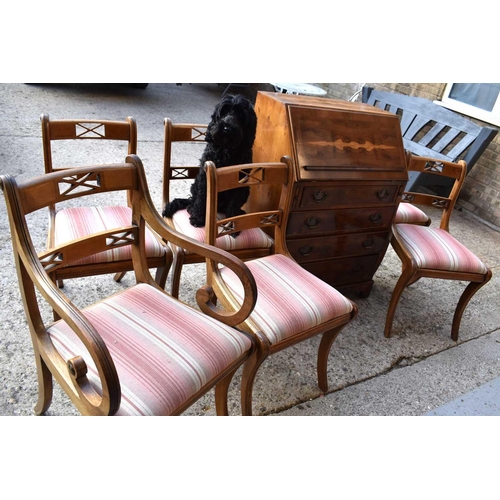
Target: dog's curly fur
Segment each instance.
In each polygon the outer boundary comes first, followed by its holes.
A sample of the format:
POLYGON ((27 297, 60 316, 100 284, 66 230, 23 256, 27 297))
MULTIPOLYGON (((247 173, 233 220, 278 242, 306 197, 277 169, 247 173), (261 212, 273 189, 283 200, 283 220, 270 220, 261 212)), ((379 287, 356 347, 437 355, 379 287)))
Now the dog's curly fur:
MULTIPOLYGON (((200 170, 191 187, 191 197, 186 199, 177 198, 166 204, 162 213, 164 217, 171 217, 179 210, 186 209, 190 215, 190 224, 196 227, 205 227, 207 186, 204 165, 206 161, 213 161, 217 168, 225 166, 252 163, 252 148, 256 133, 257 119, 252 103, 242 95, 232 96, 228 95, 223 97, 216 107, 207 128, 206 137, 207 144, 200 160, 200 170)), ((220 193, 218 199, 218 212, 224 213, 228 217, 244 214, 242 207, 249 197, 249 186, 230 190, 220 193)), ((235 237, 239 233, 232 233, 235 237)))

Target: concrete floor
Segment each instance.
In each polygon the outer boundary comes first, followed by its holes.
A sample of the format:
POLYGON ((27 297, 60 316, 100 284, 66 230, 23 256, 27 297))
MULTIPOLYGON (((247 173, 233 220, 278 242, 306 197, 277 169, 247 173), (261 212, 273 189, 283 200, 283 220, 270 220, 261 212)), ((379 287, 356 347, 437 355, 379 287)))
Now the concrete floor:
MULTIPOLYGON (((396 314, 393 339, 384 339, 383 328, 389 299, 400 272, 399 258, 390 249, 375 276, 375 284, 369 298, 350 297, 358 303, 359 315, 339 336, 332 348, 328 372, 331 391, 324 396, 316 386, 315 363, 319 339, 312 339, 270 357, 260 369, 254 389, 254 415, 380 415, 499 414, 497 378, 500 374, 500 320, 499 253, 500 233, 457 210, 451 220, 451 232, 481 258, 493 271, 493 279, 475 295, 464 313, 458 343, 450 339, 451 318, 465 283, 423 279, 405 291, 396 314), (475 409, 459 407, 461 399, 470 403, 475 409), (477 389, 487 400, 477 398, 477 389)), ((150 84, 147 89, 134 89, 127 85, 82 84, 52 85, 0 84, 0 173, 9 173, 23 179, 44 173, 39 115, 44 112, 55 118, 123 119, 131 114, 138 122, 138 154, 144 162, 153 199, 160 210, 163 133, 163 118, 168 116, 175 122, 207 123, 225 87, 215 84, 150 84)), ((37 383, 31 344, 18 288, 3 197, 0 197, 0 284, 0 415, 32 415, 37 393, 37 383)), ((121 284, 116 284, 110 276, 68 280, 64 288, 70 298, 83 305, 131 284, 134 280, 129 272, 121 284)), ((204 265, 193 265, 185 267, 180 298, 192 305, 195 291, 204 283, 204 265)), ((124 160, 125 154, 111 146, 104 152, 95 147, 96 159, 75 150, 61 153, 63 159, 76 158, 81 164, 124 160)), ((76 410, 57 386, 48 415, 77 415, 76 410)), ((186 411, 185 415, 214 415, 214 400, 211 392, 186 411)), ((42 248, 45 244, 46 216, 34 220, 36 246, 42 248)), ((238 373, 230 390, 230 413, 239 415, 238 373)), ((178 159, 197 163, 200 154, 180 149, 178 159)), ((173 192, 174 196, 189 188, 185 184, 173 192)))

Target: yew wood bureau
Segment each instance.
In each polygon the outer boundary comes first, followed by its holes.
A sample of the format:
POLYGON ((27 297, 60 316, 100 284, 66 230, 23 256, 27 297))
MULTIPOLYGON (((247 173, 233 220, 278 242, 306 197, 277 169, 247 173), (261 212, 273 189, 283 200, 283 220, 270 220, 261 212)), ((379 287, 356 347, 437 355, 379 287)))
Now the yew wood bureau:
MULTIPOLYGON (((284 212, 286 219, 286 241, 289 252, 301 266, 341 291, 368 296, 373 284, 373 277, 385 254, 389 243, 391 225, 407 179, 406 161, 398 116, 368 105, 329 99, 265 92, 259 92, 255 104, 258 121, 253 153, 253 162, 279 161, 284 155, 291 156, 293 170, 289 196, 284 212)), ((252 210, 278 205, 279 193, 261 191, 251 195, 252 210)))

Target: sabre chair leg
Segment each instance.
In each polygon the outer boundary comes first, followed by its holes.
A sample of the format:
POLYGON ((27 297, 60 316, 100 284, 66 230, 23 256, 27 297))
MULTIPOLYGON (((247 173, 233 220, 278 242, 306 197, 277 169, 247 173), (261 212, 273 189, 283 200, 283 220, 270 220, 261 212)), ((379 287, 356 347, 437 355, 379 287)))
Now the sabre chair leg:
POLYGON ((125 276, 126 272, 116 272, 114 276, 114 280, 119 283, 123 278, 125 276))
POLYGON ((165 255, 165 266, 162 268, 158 268, 156 274, 155 280, 161 288, 165 289, 166 283, 173 261, 173 253, 170 247, 166 244, 165 250, 166 254, 165 255))
POLYGON ((42 415, 47 411, 51 403, 53 392, 53 385, 52 374, 39 354, 35 352, 38 380, 38 400, 35 406, 35 413, 38 415, 42 415))
POLYGON ((466 288, 460 298, 455 311, 452 324, 451 339, 458 342, 459 329, 464 310, 476 292, 488 282, 491 278, 492 274, 490 270, 484 282, 471 282, 466 288))
POLYGON ((174 252, 171 281, 171 294, 173 298, 178 298, 180 286, 180 282, 182 270, 184 259, 181 250, 180 252, 177 248, 174 252))
POLYGON ((341 330, 344 325, 337 328, 327 331, 322 336, 318 351, 317 364, 318 387, 325 393, 328 391, 328 383, 327 374, 328 358, 331 347, 336 339, 341 330))
POLYGON ((216 412, 218 416, 229 416, 228 407, 228 390, 234 375, 238 369, 236 369, 231 372, 218 383, 215 388, 215 396, 216 412))
POLYGON ((252 395, 254 382, 258 369, 267 357, 267 354, 263 354, 262 350, 256 348, 256 350, 245 363, 243 367, 241 387, 241 398, 242 416, 252 416, 252 395))
POLYGON ((166 282, 168 275, 169 268, 165 266, 161 268, 157 268, 155 276, 155 280, 161 288, 165 289, 166 282))
POLYGON ((386 338, 390 338, 392 334, 392 329, 393 321, 397 305, 404 290, 408 286, 408 282, 415 281, 414 271, 411 270, 408 272, 403 271, 394 288, 389 305, 385 325, 384 334, 386 338))

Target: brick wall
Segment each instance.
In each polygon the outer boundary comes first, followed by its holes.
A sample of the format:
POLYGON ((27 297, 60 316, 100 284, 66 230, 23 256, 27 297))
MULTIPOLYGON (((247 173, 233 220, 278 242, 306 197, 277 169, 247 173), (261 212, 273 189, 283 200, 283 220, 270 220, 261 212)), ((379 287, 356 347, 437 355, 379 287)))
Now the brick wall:
MULTIPOLYGON (((500 231, 500 131, 476 163, 467 176, 457 203, 458 207, 464 209, 496 229, 500 231)), ((426 98, 432 100, 440 100, 445 87, 445 83, 364 83, 378 90, 387 91, 426 98)), ((364 85, 359 83, 316 83, 327 91, 327 97, 332 98, 346 100, 350 99, 364 85)), ((467 117, 480 125, 492 125, 467 117)), ((358 95, 356 101, 361 101, 361 95, 358 95)))

